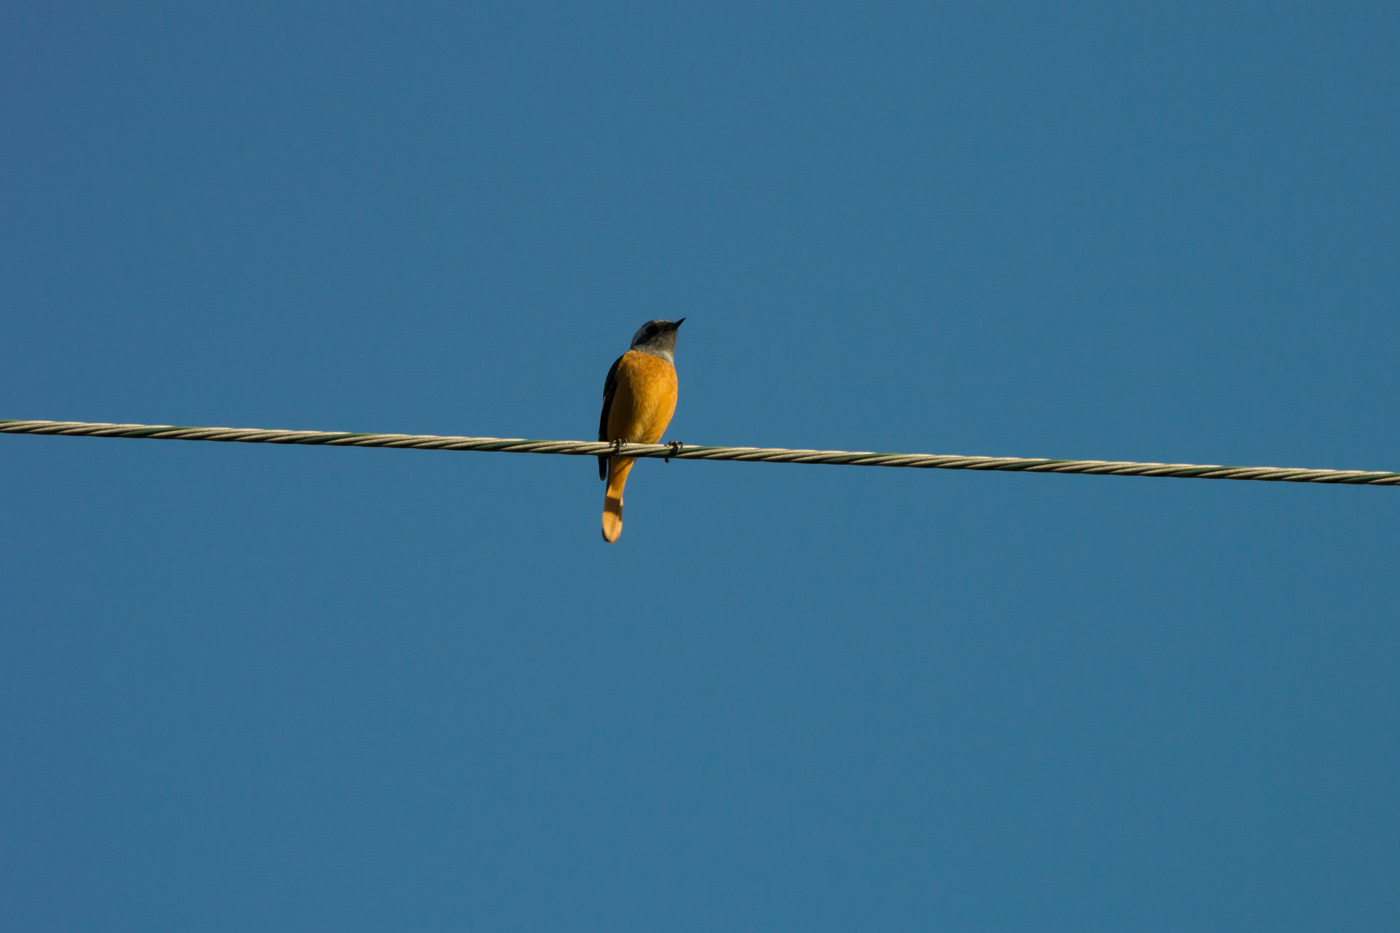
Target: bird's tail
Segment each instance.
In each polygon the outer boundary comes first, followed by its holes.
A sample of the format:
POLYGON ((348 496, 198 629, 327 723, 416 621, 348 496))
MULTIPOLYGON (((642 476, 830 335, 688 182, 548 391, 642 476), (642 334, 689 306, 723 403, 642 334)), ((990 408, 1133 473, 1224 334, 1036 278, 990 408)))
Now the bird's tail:
POLYGON ((615 542, 622 532, 623 491, 628 474, 635 462, 635 458, 623 458, 611 457, 609 461, 608 478, 602 520, 602 534, 604 539, 610 543, 615 542))

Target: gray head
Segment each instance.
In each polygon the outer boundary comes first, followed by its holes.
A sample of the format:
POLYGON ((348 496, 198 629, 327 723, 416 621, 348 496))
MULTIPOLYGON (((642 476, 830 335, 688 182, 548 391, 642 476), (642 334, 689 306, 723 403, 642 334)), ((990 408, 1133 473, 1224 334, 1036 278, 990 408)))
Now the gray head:
POLYGON ((677 330, 686 318, 673 322, 659 319, 647 322, 635 334, 631 343, 631 349, 659 357, 673 364, 677 330))

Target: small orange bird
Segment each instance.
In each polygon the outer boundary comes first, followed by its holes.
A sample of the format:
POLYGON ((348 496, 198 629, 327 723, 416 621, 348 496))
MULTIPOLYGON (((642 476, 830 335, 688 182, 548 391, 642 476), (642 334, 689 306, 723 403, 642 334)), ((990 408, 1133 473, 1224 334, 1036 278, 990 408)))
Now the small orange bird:
MULTIPOLYGON (((677 330, 685 318, 676 321, 652 320, 643 325, 634 336, 629 350, 614 362, 606 377, 599 427, 598 441, 621 441, 626 443, 655 444, 660 440, 673 415, 677 401, 678 383, 674 360, 677 330)), ((616 541, 622 530, 623 488, 636 458, 599 455, 599 476, 607 481, 602 522, 602 537, 610 543, 616 541)))

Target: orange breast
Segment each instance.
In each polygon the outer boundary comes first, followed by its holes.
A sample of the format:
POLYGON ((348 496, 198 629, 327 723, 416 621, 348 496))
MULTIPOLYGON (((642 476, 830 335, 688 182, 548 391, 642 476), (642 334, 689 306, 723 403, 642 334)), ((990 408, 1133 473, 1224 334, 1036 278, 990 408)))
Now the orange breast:
POLYGON ((617 384, 609 415, 607 430, 608 440, 621 439, 630 443, 658 443, 674 413, 677 399, 678 384, 675 366, 658 357, 632 350, 622 356, 616 372, 617 384))

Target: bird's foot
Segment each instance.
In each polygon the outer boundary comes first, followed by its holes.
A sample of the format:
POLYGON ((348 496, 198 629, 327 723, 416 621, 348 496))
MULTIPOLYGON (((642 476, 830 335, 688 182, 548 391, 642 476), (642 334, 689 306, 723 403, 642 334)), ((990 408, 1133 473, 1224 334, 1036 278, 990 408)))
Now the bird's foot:
POLYGON ((626 443, 624 439, 619 438, 612 441, 614 456, 620 456, 623 448, 626 443))
MULTIPOLYGON (((678 456, 681 452, 684 445, 682 441, 671 441, 666 444, 671 450, 671 456, 678 456)), ((670 456, 664 458, 664 463, 669 463, 670 456)))

